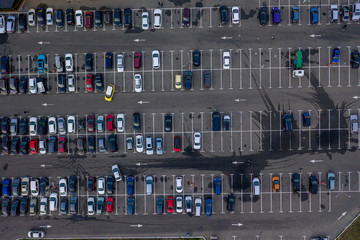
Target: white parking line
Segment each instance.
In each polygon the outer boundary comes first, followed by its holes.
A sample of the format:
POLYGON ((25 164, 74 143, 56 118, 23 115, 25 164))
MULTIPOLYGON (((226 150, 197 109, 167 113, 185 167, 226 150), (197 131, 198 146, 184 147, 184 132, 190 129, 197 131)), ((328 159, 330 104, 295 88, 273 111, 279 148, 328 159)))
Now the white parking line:
POLYGON ((294 212, 292 210, 292 191, 291 193, 292 185, 292 173, 289 173, 289 190, 290 188, 289 195, 289 211, 290 213, 294 212))
POLYGON ((173 61, 173 56, 174 50, 170 50, 171 58, 171 81, 170 79, 171 83, 171 91, 174 91, 174 75, 173 64, 174 66, 173 61))
POLYGON ((282 48, 278 48, 278 53, 279 51, 278 55, 279 65, 279 84, 278 88, 282 88, 281 75, 281 55, 282 57, 281 52, 282 48))
POLYGON ((270 197, 269 195, 270 199, 270 209, 269 213, 273 213, 272 202, 272 177, 273 173, 269 173, 269 182, 270 182, 269 187, 270 197))
MULTIPOLYGON (((210 55, 210 64, 211 80, 211 85, 210 90, 214 90, 213 85, 213 62, 212 64, 213 56, 213 49, 209 49, 210 55)), ((359 84, 360 86, 360 83, 359 84)))
POLYGON ((279 149, 282 150, 282 139, 281 134, 282 136, 282 114, 283 116, 281 109, 279 112, 279 149))
POLYGON ((280 188, 279 192, 280 196, 280 208, 279 212, 282 213, 283 213, 282 206, 282 173, 279 173, 279 182, 280 188))
POLYGON ((273 151, 272 146, 272 111, 269 111, 269 122, 270 132, 269 136, 270 134, 269 139, 269 151, 273 151))
MULTIPOLYGON (((144 211, 143 215, 147 215, 148 213, 146 211, 146 194, 144 194, 144 211)), ((146 193, 146 183, 145 178, 146 180, 146 175, 143 175, 144 185, 144 193, 146 193)))
POLYGON ((319 54, 318 57, 318 69, 319 73, 318 78, 318 87, 321 87, 320 81, 321 77, 321 68, 320 70, 321 66, 321 60, 320 62, 321 51, 321 47, 317 47, 318 49, 319 54))
POLYGON ((311 86, 311 53, 310 55, 311 51, 311 47, 308 47, 308 55, 309 59, 308 64, 309 64, 308 73, 308 80, 309 78, 308 84, 308 88, 312 87, 311 86))
MULTIPOLYGON (((223 90, 223 76, 222 78, 223 67, 220 67, 220 88, 218 89, 223 90)), ((220 66, 222 66, 223 56, 223 49, 219 49, 220 53, 219 60, 220 58, 220 66)))
POLYGON ((230 112, 230 151, 234 151, 233 148, 233 134, 232 123, 233 121, 232 112, 230 112))
POLYGON ((213 128, 212 124, 213 125, 212 121, 213 123, 212 118, 212 116, 213 112, 210 112, 210 118, 211 122, 210 120, 211 130, 211 148, 210 152, 214 152, 213 143, 213 134, 214 134, 212 130, 213 128))
POLYGON ((322 203, 321 202, 321 186, 322 188, 321 179, 321 172, 318 172, 319 186, 319 195, 318 193, 319 197, 319 208, 318 212, 322 212, 321 207, 322 203))
POLYGON ((181 130, 182 128, 181 133, 182 137, 180 138, 182 138, 181 143, 181 148, 183 153, 184 151, 184 114, 182 111, 181 116, 181 130))
POLYGON ((163 54, 164 56, 164 51, 161 51, 161 91, 165 91, 164 86, 164 71, 163 66, 164 68, 164 64, 163 60, 164 58, 163 54))
POLYGON ((298 142, 299 140, 299 145, 298 150, 301 150, 302 148, 301 143, 302 139, 301 141, 302 126, 301 121, 302 110, 298 110, 298 121, 299 125, 298 123, 299 127, 299 138, 298 142))
POLYGON ((252 50, 251 48, 247 49, 249 50, 249 89, 252 89, 252 79, 251 81, 252 77, 252 65, 251 67, 252 63, 252 59, 251 61, 252 57, 252 50))
POLYGON ((297 212, 302 212, 302 207, 301 194, 302 196, 301 185, 302 187, 301 182, 302 176, 302 172, 300 172, 299 175, 300 175, 299 182, 300 189, 299 192, 299 211, 297 212))
POLYGON ((250 150, 252 153, 253 149, 253 141, 252 137, 253 139, 252 133, 253 129, 252 131, 252 111, 249 111, 249 125, 250 131, 249 136, 250 134, 250 141, 249 139, 250 143, 250 150))
MULTIPOLYGON (((291 76, 291 71, 288 71, 288 74, 289 84, 288 88, 293 88, 291 84, 292 77, 291 76)), ((291 64, 291 50, 293 49, 289 48, 288 49, 288 57, 290 61, 290 66, 291 64)))
MULTIPOLYGON (((263 191, 260 191, 260 205, 261 203, 260 213, 264 213, 263 210, 263 199, 262 194, 263 196, 263 191)), ((260 177, 260 189, 263 189, 263 173, 259 173, 260 177)))
POLYGON ((331 144, 330 146, 331 142, 331 133, 330 135, 331 131, 331 121, 330 123, 331 117, 331 109, 327 109, 328 113, 328 150, 331 150, 331 144))
POLYGON ((268 48, 269 54, 269 87, 267 88, 272 88, 272 83, 271 70, 272 66, 271 68, 272 65, 271 62, 272 56, 271 51, 272 53, 272 48, 268 48))
POLYGON ((319 150, 323 149, 321 147, 321 114, 322 110, 320 109, 316 110, 318 111, 318 125, 319 123, 318 135, 319 145, 318 150, 319 150))
POLYGON ((239 89, 243 89, 242 82, 242 49, 237 50, 239 51, 239 89))
POLYGON ((204 147, 204 143, 203 138, 204 140, 203 131, 203 118, 204 112, 200 112, 201 116, 201 142, 200 140, 201 144, 201 152, 204 152, 203 147, 204 147))
MULTIPOLYGON (((262 74, 261 76, 262 70, 262 66, 263 68, 261 58, 262 53, 260 52, 262 52, 262 48, 258 48, 259 52, 258 56, 259 54, 259 78, 260 82, 259 85, 259 89, 262 89, 262 74)), ((270 57, 271 59, 271 56, 270 57)))
MULTIPOLYGON (((351 87, 351 76, 350 71, 351 67, 350 69, 351 63, 350 65, 351 61, 351 46, 347 46, 348 50, 348 56, 349 54, 348 62, 349 60, 348 69, 348 85, 346 86, 351 87)), ((339 80, 340 78, 340 68, 339 70, 339 80)))

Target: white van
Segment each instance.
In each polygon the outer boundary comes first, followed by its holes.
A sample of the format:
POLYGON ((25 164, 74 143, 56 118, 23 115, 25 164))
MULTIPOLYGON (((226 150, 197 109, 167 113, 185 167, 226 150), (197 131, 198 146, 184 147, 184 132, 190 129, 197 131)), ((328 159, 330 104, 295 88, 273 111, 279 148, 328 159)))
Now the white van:
POLYGON ((260 182, 259 178, 255 177, 254 177, 252 181, 253 181, 253 194, 257 196, 260 195, 260 182))
POLYGON ((146 180, 146 193, 147 195, 151 195, 152 193, 152 189, 153 177, 151 176, 147 176, 145 180, 146 180))
POLYGON ((195 198, 195 216, 199 217, 201 214, 201 204, 202 200, 201 197, 197 197, 199 198, 195 198))
POLYGON ((63 70, 63 64, 61 60, 61 57, 58 55, 56 55, 55 58, 55 66, 57 70, 57 72, 63 72, 64 68, 63 70))
POLYGON ((37 179, 32 179, 30 183, 30 189, 32 196, 38 196, 39 194, 39 180, 37 179))

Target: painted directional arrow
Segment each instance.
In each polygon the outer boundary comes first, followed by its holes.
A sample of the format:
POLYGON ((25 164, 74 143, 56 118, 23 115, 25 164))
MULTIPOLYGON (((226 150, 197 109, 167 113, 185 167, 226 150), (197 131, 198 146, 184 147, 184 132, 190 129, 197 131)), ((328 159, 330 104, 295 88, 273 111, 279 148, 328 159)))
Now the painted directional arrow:
POLYGON ((44 168, 47 166, 47 167, 51 167, 52 165, 47 164, 49 165, 43 164, 39 165, 44 168))
POLYGON ((237 98, 238 99, 234 99, 234 101, 239 102, 245 102, 246 100, 247 99, 243 99, 237 98))
POLYGON ((321 37, 321 35, 312 34, 309 36, 313 38, 317 37, 321 37))
POLYGON ((130 227, 138 227, 139 228, 143 226, 144 225, 138 224, 136 225, 130 225, 130 227))
POLYGON ((46 107, 52 105, 56 105, 54 104, 43 103, 42 105, 46 107))
POLYGON ((244 224, 238 223, 234 223, 236 224, 230 224, 233 226, 239 226, 239 227, 243 225, 244 224))
POLYGON ((346 215, 346 212, 343 212, 337 220, 339 220, 346 215))
POLYGON ((38 227, 45 228, 51 228, 53 226, 49 225, 44 225, 46 226, 40 226, 38 227))
POLYGON ((234 38, 232 37, 223 36, 223 37, 220 38, 224 40, 230 39, 234 38))
POLYGON ((359 99, 360 97, 360 96, 355 96, 352 98, 357 99, 359 99))
POLYGON ((244 164, 244 162, 233 161, 232 164, 244 164))
POLYGON ((133 41, 138 42, 142 42, 147 40, 144 39, 136 39, 133 41))
POLYGON ((141 163, 139 162, 135 164, 138 166, 145 165, 147 165, 147 163, 141 163))
POLYGON ((41 45, 46 44, 50 44, 50 42, 45 42, 41 41, 37 43, 41 45))
POLYGON ((319 162, 323 162, 323 160, 310 160, 310 162, 314 163, 319 162))
POLYGON ((145 104, 150 102, 147 101, 140 101, 136 103, 140 104, 145 104))

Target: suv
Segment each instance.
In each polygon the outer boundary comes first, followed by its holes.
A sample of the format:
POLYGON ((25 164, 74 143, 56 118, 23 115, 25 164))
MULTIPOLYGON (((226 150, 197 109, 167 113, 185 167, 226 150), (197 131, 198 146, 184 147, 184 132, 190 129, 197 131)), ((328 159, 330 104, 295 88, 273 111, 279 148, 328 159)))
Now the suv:
POLYGON ((107 52, 105 56, 106 60, 106 68, 108 69, 112 69, 113 67, 113 54, 111 52, 107 52))
POLYGON ((360 60, 360 56, 358 51, 357 50, 353 50, 351 53, 351 64, 352 68, 356 68, 355 69, 359 68, 360 60))
POLYGON ((134 68, 136 69, 140 69, 142 64, 141 60, 142 56, 141 52, 135 52, 134 55, 134 68))
POLYGON ((266 25, 268 21, 269 17, 267 12, 267 8, 265 7, 261 7, 259 10, 258 17, 260 26, 261 25, 266 25))
POLYGON ((192 74, 191 70, 186 70, 184 73, 184 79, 185 89, 191 89, 192 81, 192 74))
POLYGON ((172 116, 171 114, 167 114, 166 116, 165 114, 165 132, 171 132, 172 130, 172 116))
POLYGON ((132 28, 132 10, 128 8, 127 8, 125 9, 124 10, 124 26, 128 28, 132 28))
POLYGON ((115 8, 117 9, 114 9, 114 25, 117 27, 121 26, 121 10, 119 8, 115 8))
POLYGON ((220 15, 221 21, 221 25, 224 25, 228 23, 228 8, 225 6, 221 6, 220 9, 220 15))
POLYGON ((190 24, 190 14, 191 12, 189 8, 184 8, 183 12, 182 25, 188 27, 190 24))
POLYGON ((219 112, 213 112, 212 115, 212 119, 213 123, 212 130, 215 131, 220 131, 221 125, 221 116, 219 112))

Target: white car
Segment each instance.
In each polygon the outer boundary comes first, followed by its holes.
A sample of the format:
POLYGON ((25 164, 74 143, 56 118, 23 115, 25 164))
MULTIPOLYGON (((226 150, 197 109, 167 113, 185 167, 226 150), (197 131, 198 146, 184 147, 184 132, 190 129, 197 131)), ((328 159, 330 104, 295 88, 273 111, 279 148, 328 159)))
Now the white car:
POLYGON ((200 149, 201 145, 201 134, 199 132, 195 132, 194 135, 194 144, 193 148, 197 150, 200 149))
POLYGON ((177 193, 181 193, 183 190, 183 178, 181 177, 176 177, 176 191, 177 193))
POLYGON ((58 130, 59 134, 63 135, 66 134, 66 128, 65 123, 66 125, 65 120, 63 117, 58 117, 58 130))
POLYGON ((162 13, 161 9, 155 9, 154 12, 154 28, 158 29, 161 28, 162 22, 162 13))
POLYGON ((232 7, 231 11, 232 15, 232 23, 234 24, 238 24, 240 20, 240 14, 239 7, 235 6, 236 7, 232 7))
POLYGON ((330 21, 333 22, 338 22, 339 14, 339 10, 337 5, 330 5, 330 10, 331 12, 330 17, 330 21))
POLYGON ((260 196, 260 182, 259 178, 255 177, 252 179, 253 185, 253 194, 258 196, 259 194, 260 196))
POLYGON ((114 175, 116 181, 121 181, 122 178, 120 170, 118 166, 118 164, 117 166, 116 164, 112 166, 112 171, 114 175))
POLYGON ((228 51, 224 51, 223 54, 223 69, 230 69, 230 52, 228 51))
POLYGON ((47 8, 46 11, 46 21, 47 25, 53 25, 54 23, 53 19, 53 15, 54 13, 53 8, 47 8))
POLYGON ((352 17, 352 21, 358 22, 360 19, 360 4, 359 2, 355 2, 353 6, 352 17))
POLYGON ((142 90, 142 79, 140 74, 135 74, 134 77, 134 86, 135 92, 140 93, 142 90))
POLYGON ((146 154, 149 155, 153 155, 154 152, 153 149, 152 137, 151 136, 147 136, 146 139, 146 154))
POLYGON ((136 151, 140 153, 143 152, 144 148, 143 150, 143 138, 142 134, 137 134, 136 137, 135 142, 136 140, 136 151))
POLYGON ((152 53, 152 65, 154 69, 159 69, 160 67, 160 52, 157 50, 153 50, 152 53))
POLYGON ((29 82, 28 86, 29 84, 28 88, 29 86, 29 91, 31 94, 35 94, 37 93, 37 89, 36 78, 29 78, 29 82))
POLYGON ((35 10, 36 9, 30 9, 28 12, 27 17, 28 15, 28 21, 27 21, 29 26, 36 26, 35 10))
POLYGON ((38 196, 39 194, 39 180, 35 178, 33 179, 31 179, 30 184, 30 191, 32 196, 38 196))
POLYGON ((185 199, 185 203, 186 213, 192 213, 192 197, 190 196, 186 196, 185 199))
POLYGON ((40 203, 39 212, 40 210, 40 215, 46 215, 47 213, 47 201, 48 203, 47 197, 42 197, 40 203))
POLYGON ((30 178, 28 177, 23 177, 21 181, 21 195, 24 196, 28 196, 29 192, 30 178))
POLYGON ((124 70, 124 63, 123 54, 118 54, 117 57, 117 72, 123 72, 124 70))
POLYGON ((105 193, 105 178, 101 177, 99 179, 98 177, 97 186, 98 194, 100 195, 104 195, 105 193))
POLYGON ((6 23, 4 15, 0 15, 0 34, 2 34, 6 33, 6 23))
POLYGON ((46 148, 47 150, 46 145, 46 141, 44 140, 39 140, 39 146, 38 144, 39 153, 42 154, 46 154, 46 148))
POLYGON ((7 19, 7 24, 6 29, 7 33, 13 33, 15 32, 16 22, 15 16, 9 16, 7 19))
POLYGON ((146 193, 147 195, 151 195, 152 194, 152 190, 153 178, 152 176, 148 176, 145 178, 146 186, 146 193))
POLYGON ((68 133, 75 133, 75 128, 76 124, 75 120, 75 116, 71 115, 72 116, 68 116, 67 119, 67 129, 68 133))
POLYGON ((178 213, 182 213, 183 211, 183 201, 181 196, 177 196, 179 197, 176 197, 176 212, 178 213))
POLYGON ((74 75, 70 74, 71 75, 68 75, 67 79, 68 91, 71 92, 75 92, 75 79, 74 75))
POLYGON ((35 117, 31 117, 29 121, 29 128, 30 136, 35 136, 37 133, 37 118, 35 117))
POLYGON ((149 28, 149 13, 147 12, 143 12, 142 15, 142 29, 144 30, 148 30, 149 28))
POLYGON ((28 233, 28 237, 31 238, 36 238, 34 239, 39 238, 44 238, 45 234, 45 232, 43 231, 29 231, 28 233))
POLYGON ((95 211, 95 201, 94 197, 89 197, 87 201, 87 209, 88 215, 94 215, 95 211))
POLYGON ((120 113, 118 114, 117 115, 116 121, 117 125, 116 123, 117 127, 117 131, 120 132, 124 132, 125 126, 125 119, 124 114, 120 113))
POLYGON ((59 181, 59 188, 60 196, 67 196, 67 179, 65 178, 61 178, 59 181))
POLYGON ((195 216, 200 216, 201 214, 201 207, 202 201, 201 197, 197 197, 199 198, 195 198, 195 216))
POLYGON ((78 27, 82 28, 83 26, 83 15, 82 10, 76 10, 75 13, 75 21, 76 27, 78 27))
POLYGON ((65 55, 65 67, 67 72, 72 72, 73 70, 73 55, 70 53, 66 54, 65 55))
POLYGON ((48 122, 48 128, 49 134, 56 134, 57 132, 57 127, 56 118, 54 117, 49 117, 48 122))
POLYGON ((358 116, 355 114, 351 114, 353 115, 350 115, 351 132, 352 133, 358 133, 358 116))
POLYGON ((58 194, 56 193, 51 193, 49 199, 49 208, 50 212, 52 211, 56 211, 58 207, 58 194))

